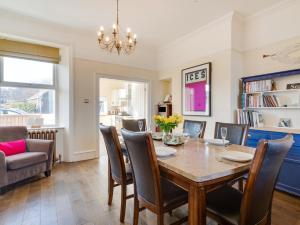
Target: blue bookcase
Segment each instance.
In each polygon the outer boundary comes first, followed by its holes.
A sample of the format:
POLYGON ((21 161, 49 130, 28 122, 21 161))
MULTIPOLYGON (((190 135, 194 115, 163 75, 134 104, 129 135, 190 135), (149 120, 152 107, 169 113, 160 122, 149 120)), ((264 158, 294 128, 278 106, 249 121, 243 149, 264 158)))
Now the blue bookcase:
MULTIPOLYGON (((291 149, 288 153, 285 159, 280 172, 276 186, 276 189, 287 192, 296 196, 300 196, 300 134, 293 134, 295 143, 293 145, 291 149)), ((272 140, 279 139, 288 134, 286 133, 280 132, 266 131, 262 130, 250 129, 249 132, 247 145, 251 147, 256 147, 260 139, 272 140)))

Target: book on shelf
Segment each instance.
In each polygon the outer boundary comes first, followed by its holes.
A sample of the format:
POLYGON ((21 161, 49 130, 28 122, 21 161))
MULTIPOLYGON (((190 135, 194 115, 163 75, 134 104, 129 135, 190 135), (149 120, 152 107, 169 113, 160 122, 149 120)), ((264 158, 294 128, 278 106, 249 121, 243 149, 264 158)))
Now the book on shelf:
POLYGON ((259 92, 270 91, 272 90, 273 80, 269 79, 270 80, 263 80, 247 82, 245 84, 245 90, 243 90, 247 93, 259 92))
POLYGON ((256 111, 250 110, 237 109, 237 123, 240 124, 247 124, 252 127, 263 127, 263 118, 262 114, 256 111))
POLYGON ((279 98, 275 95, 250 95, 246 98, 246 102, 244 99, 244 108, 251 108, 268 107, 280 107, 281 105, 279 98))

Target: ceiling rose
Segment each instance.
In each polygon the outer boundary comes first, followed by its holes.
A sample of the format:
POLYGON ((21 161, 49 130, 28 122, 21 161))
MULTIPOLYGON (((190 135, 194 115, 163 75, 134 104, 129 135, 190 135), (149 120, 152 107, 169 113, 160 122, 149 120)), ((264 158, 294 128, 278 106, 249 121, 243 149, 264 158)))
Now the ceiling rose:
POLYGON ((137 42, 137 35, 132 33, 130 28, 127 28, 127 30, 126 34, 122 34, 121 28, 119 22, 119 0, 117 0, 117 13, 116 24, 113 24, 112 29, 113 27, 112 33, 109 37, 109 35, 105 35, 103 26, 100 27, 100 29, 97 34, 98 36, 98 40, 100 48, 112 53, 113 52, 117 52, 119 56, 122 53, 128 54, 132 53, 135 49, 137 42))

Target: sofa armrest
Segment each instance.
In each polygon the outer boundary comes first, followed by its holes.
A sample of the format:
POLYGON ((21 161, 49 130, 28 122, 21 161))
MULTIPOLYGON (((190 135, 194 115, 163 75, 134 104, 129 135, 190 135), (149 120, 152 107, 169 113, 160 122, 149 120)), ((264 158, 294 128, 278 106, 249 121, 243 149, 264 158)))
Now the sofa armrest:
POLYGON ((7 184, 7 169, 5 156, 4 152, 0 150, 0 188, 6 186, 7 184))
POLYGON ((34 139, 26 139, 27 151, 32 152, 43 152, 47 153, 48 157, 47 164, 47 171, 50 171, 52 168, 53 163, 54 147, 54 143, 52 140, 34 139))

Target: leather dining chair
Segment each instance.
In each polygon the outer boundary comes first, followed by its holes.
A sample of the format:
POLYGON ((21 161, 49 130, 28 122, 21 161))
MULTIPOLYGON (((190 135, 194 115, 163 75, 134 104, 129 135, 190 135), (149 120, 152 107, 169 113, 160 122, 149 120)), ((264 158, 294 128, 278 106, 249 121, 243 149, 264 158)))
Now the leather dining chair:
POLYGON ((254 158, 251 165, 244 193, 227 185, 220 188, 207 194, 207 214, 220 225, 271 225, 271 213, 273 193, 276 182, 281 166, 286 155, 293 143, 293 135, 287 135, 286 137, 280 140, 267 141, 261 140, 256 150, 254 158))
POLYGON ((242 145, 246 145, 248 136, 249 125, 245 124, 240 124, 226 123, 216 122, 215 127, 215 131, 214 138, 222 139, 221 138, 221 129, 222 127, 226 127, 227 129, 227 135, 226 140, 230 140, 228 141, 232 144, 242 145))
MULTIPOLYGON (((222 127, 226 127, 227 129, 227 135, 226 140, 230 140, 228 141, 232 144, 242 145, 246 145, 248 136, 249 126, 250 125, 244 124, 240 124, 226 123, 216 122, 215 127, 215 131, 214 138, 222 139, 221 138, 221 129, 222 127)), ((243 191, 243 187, 244 179, 243 177, 239 179, 238 180, 238 187, 240 191, 243 191)))
POLYGON ((143 122, 143 126, 141 131, 145 131, 146 129, 146 119, 122 119, 122 127, 127 130, 131 131, 138 132, 140 131, 138 123, 140 122, 138 121, 142 121, 143 122))
MULTIPOLYGON (((188 202, 188 193, 184 190, 167 180, 161 177, 152 138, 150 134, 143 132, 133 132, 122 129, 121 131, 128 151, 131 167, 132 165, 132 170, 134 182, 135 195, 134 200, 134 214, 133 225, 137 225, 138 223, 139 211, 146 208, 158 215, 157 216, 157 225, 164 225, 164 213, 171 213, 173 209, 180 207, 188 202)), ((185 217, 172 224, 180 224, 187 221, 187 217, 185 217)))
POLYGON ((117 133, 116 128, 112 126, 108 126, 100 125, 100 130, 103 136, 106 147, 108 158, 109 163, 108 168, 108 205, 112 205, 113 193, 113 189, 117 186, 121 185, 121 201, 120 222, 124 222, 126 207, 126 200, 133 197, 133 195, 127 196, 127 186, 133 183, 132 173, 130 166, 125 164, 120 144, 117 133))
POLYGON ((197 137, 201 138, 205 137, 204 136, 206 125, 206 121, 200 121, 184 120, 183 131, 185 133, 189 133, 190 135, 190 137, 197 138, 197 137))

